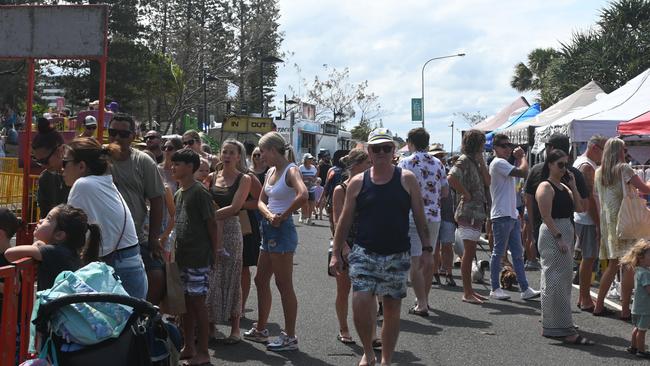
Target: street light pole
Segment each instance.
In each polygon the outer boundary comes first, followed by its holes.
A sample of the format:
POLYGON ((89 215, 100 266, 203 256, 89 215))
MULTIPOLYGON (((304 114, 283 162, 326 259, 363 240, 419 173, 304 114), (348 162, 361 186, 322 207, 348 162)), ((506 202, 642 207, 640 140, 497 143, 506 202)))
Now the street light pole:
POLYGON ((425 68, 431 61, 449 58, 456 57, 461 57, 465 56, 465 53, 460 53, 458 54, 450 55, 432 58, 425 62, 422 68, 421 85, 421 94, 422 124, 422 128, 426 127, 425 126, 425 115, 424 92, 425 88, 424 79, 424 74, 425 68))
POLYGON ((452 121, 450 125, 451 129, 451 144, 450 155, 453 155, 454 139, 454 121, 452 121))

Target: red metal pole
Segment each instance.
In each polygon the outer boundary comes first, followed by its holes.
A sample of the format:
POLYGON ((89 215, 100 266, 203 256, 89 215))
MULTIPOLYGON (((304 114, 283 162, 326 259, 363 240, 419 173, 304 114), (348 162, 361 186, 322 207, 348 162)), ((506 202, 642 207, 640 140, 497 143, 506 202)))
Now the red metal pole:
MULTIPOLYGON (((24 140, 22 145, 23 173, 23 185, 22 200, 21 215, 25 224, 32 222, 30 202, 30 190, 31 184, 30 180, 31 160, 31 141, 33 105, 33 101, 35 78, 35 68, 34 59, 28 59, 28 85, 26 103, 25 127, 24 140)), ((26 238, 26 229, 22 229, 23 234, 22 239, 26 238)), ((20 242, 17 244, 28 244, 24 242, 20 242)))
POLYGON ((103 143, 104 139, 103 138, 104 122, 105 114, 106 82, 106 68, 107 60, 104 56, 100 61, 100 75, 99 98, 98 125, 97 128, 97 138, 100 143, 103 143))

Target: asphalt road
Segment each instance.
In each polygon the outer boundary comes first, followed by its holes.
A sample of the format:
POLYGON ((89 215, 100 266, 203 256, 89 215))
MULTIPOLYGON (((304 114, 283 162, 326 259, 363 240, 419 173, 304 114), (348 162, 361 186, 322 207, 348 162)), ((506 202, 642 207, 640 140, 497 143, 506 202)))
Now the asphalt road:
MULTIPOLYGON (((480 306, 461 302, 462 289, 435 285, 430 296, 430 304, 435 309, 427 319, 406 313, 414 298, 411 289, 402 306, 401 331, 393 361, 395 365, 468 365, 493 364, 516 365, 633 365, 647 362, 625 353, 632 325, 614 318, 598 318, 574 308, 574 321, 583 335, 595 341, 597 345, 589 347, 567 346, 558 341, 541 337, 540 300, 524 301, 514 292, 510 301, 491 300, 480 306)), ((280 353, 267 352, 263 345, 244 341, 232 346, 212 345, 213 365, 356 365, 362 353, 359 346, 347 346, 336 340, 338 328, 334 310, 335 281, 327 276, 326 268, 329 233, 326 222, 317 220, 315 226, 298 225, 300 243, 294 261, 294 279, 299 307, 297 330, 300 350, 280 353)), ((283 322, 282 311, 278 293, 275 289, 269 327, 272 336, 278 336, 283 322)), ((257 312, 254 284, 247 305, 246 318, 242 320, 242 332, 251 327, 257 312)), ((537 289, 539 285, 539 272, 527 272, 530 284, 537 289)), ((485 285, 475 284, 475 290, 487 296, 490 290, 485 285)), ((573 290, 572 303, 577 303, 577 290, 573 290)), ((455 268, 456 282, 460 284, 459 272, 455 268)), ((218 326, 222 332, 229 332, 226 326, 218 326)), ((354 330, 350 314, 349 327, 354 330)), ((487 259, 488 253, 478 253, 487 259)))

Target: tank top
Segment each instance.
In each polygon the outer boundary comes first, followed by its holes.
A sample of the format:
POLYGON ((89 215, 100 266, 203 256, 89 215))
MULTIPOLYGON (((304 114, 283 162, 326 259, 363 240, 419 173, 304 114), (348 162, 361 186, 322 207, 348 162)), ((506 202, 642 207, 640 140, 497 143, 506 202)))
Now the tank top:
POLYGON ((386 184, 378 185, 372 182, 370 175, 370 169, 364 172, 362 187, 356 199, 357 231, 355 243, 369 251, 382 255, 388 255, 410 251, 409 226, 410 196, 402 186, 401 181, 402 170, 396 166, 390 181, 386 184))
POLYGON ((231 186, 225 187, 221 187, 216 185, 216 173, 213 180, 211 180, 210 192, 215 203, 221 208, 231 205, 234 199, 234 197, 239 187, 240 181, 243 175, 240 173, 237 177, 235 181, 231 186))
POLYGON ((551 216, 553 219, 566 218, 572 218, 574 211, 574 205, 570 195, 567 189, 560 189, 551 182, 547 180, 553 188, 555 194, 552 203, 552 209, 551 216))
MULTIPOLYGON (((595 225, 595 223, 591 217, 587 212, 581 213, 576 212, 574 215, 574 221, 579 224, 586 225, 595 225)), ((573 167, 579 169, 583 164, 587 164, 591 166, 595 171, 598 167, 596 163, 584 155, 580 155, 574 162, 573 167)), ((594 192, 591 192, 589 194, 593 196, 594 192)), ((597 196, 596 198, 596 202, 598 202, 597 196)))
POLYGON ((296 190, 286 184, 286 175, 289 169, 296 166, 294 163, 289 163, 280 177, 276 181, 274 185, 270 185, 267 178, 264 184, 264 191, 268 198, 268 209, 274 214, 282 214, 290 207, 294 200, 296 195, 296 190))

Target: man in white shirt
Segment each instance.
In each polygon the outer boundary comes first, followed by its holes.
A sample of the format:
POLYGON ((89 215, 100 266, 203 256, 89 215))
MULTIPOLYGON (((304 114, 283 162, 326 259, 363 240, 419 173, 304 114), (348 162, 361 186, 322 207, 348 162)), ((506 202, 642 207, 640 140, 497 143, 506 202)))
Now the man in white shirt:
POLYGON ((494 239, 494 245, 490 263, 491 281, 491 298, 502 300, 506 300, 511 297, 504 292, 499 283, 502 258, 510 248, 513 264, 520 290, 522 299, 527 300, 540 296, 540 292, 529 287, 524 268, 523 247, 521 237, 521 226, 516 205, 516 191, 515 184, 517 178, 525 178, 528 173, 528 163, 523 150, 519 147, 513 150, 514 146, 510 142, 508 136, 501 134, 496 134, 493 140, 494 151, 496 156, 490 164, 489 169, 491 179, 490 190, 492 201, 490 214, 494 239), (517 166, 512 165, 508 160, 513 155, 517 166))

